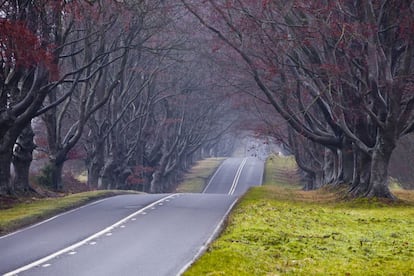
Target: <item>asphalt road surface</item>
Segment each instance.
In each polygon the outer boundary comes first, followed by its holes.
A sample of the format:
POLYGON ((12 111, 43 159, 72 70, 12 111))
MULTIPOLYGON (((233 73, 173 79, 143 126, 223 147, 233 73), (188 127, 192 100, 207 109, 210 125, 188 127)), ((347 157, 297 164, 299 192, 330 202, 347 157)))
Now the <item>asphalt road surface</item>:
POLYGON ((99 201, 60 215, 36 225, 0 238, 0 274, 5 275, 128 275, 180 275, 205 249, 219 231, 224 219, 235 203, 239 195, 243 194, 249 187, 262 184, 263 161, 255 158, 231 158, 224 161, 212 177, 203 194, 158 194, 117 196, 99 201))

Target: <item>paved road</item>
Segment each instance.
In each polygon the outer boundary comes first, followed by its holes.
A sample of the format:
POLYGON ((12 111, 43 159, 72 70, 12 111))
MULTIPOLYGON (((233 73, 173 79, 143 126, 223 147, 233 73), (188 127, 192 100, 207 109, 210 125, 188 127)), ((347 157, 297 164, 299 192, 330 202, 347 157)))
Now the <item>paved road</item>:
POLYGON ((0 238, 0 274, 13 275, 173 275, 181 274, 205 248, 217 233, 225 217, 240 195, 250 186, 261 184, 263 169, 263 162, 254 158, 230 158, 221 165, 207 186, 204 194, 161 194, 117 196, 93 203, 18 232, 0 238))
POLYGON ((257 186, 262 184, 262 179, 264 168, 264 162, 256 158, 249 157, 251 158, 229 158, 225 160, 212 177, 204 190, 204 193, 236 195, 243 195, 247 189, 252 186, 257 186))

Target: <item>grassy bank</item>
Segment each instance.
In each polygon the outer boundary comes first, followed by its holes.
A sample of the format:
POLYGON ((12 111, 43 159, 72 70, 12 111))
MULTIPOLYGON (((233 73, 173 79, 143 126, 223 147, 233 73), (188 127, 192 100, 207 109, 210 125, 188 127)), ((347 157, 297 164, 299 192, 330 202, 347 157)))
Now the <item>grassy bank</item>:
MULTIPOLYGON (((226 228, 222 234, 210 247, 203 257, 201 257, 184 275, 414 275, 414 193, 406 191, 396 191, 397 195, 406 199, 406 201, 391 204, 375 200, 340 201, 336 195, 325 190, 305 192, 292 185, 280 181, 281 177, 275 175, 277 185, 269 185, 252 189, 247 193, 232 212, 226 228)), ((276 162, 286 162, 286 160, 277 160, 276 162)), ((267 175, 271 168, 267 167, 267 175)))
POLYGON ((183 181, 178 187, 175 191, 182 193, 197 193, 202 192, 209 179, 213 174, 214 172, 225 158, 208 158, 203 160, 198 161, 184 177, 183 181))
POLYGON ((79 193, 62 197, 39 199, 28 199, 16 204, 13 204, 12 207, 5 209, 0 209, 0 235, 8 233, 28 225, 35 223, 53 216, 64 211, 72 209, 93 201, 103 198, 120 194, 130 193, 125 191, 93 191, 89 192, 79 193))
POLYGON ((299 184, 299 177, 297 173, 296 166, 295 158, 291 156, 287 157, 282 157, 275 155, 271 155, 268 159, 265 165, 265 172, 263 181, 263 185, 277 185, 292 188, 300 188, 299 184))

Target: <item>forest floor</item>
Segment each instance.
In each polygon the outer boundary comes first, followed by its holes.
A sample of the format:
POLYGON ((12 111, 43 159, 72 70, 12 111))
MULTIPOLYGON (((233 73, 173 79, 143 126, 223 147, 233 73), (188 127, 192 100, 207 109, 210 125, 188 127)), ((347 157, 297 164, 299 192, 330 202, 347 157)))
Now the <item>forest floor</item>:
POLYGON ((217 240, 211 244, 207 251, 184 275, 396 275, 414 275, 414 192, 398 189, 393 191, 401 200, 397 202, 361 199, 345 200, 336 193, 326 189, 315 191, 303 191, 298 184, 294 168, 294 161, 288 158, 275 157, 267 162, 264 186, 250 189, 233 210, 227 222, 226 228, 217 240))

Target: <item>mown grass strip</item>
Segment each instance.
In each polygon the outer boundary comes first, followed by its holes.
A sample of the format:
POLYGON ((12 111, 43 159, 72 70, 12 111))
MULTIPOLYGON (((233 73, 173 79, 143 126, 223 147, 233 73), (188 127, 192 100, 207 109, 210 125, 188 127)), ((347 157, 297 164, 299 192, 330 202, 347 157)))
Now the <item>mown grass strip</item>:
POLYGON ((347 201, 341 200, 334 193, 324 190, 306 192, 299 189, 294 189, 285 182, 280 185, 270 185, 251 189, 241 200, 229 217, 227 226, 219 238, 211 245, 207 251, 184 275, 414 275, 414 191, 396 191, 397 195, 405 200, 395 203, 362 199, 347 201))
POLYGON ((48 218, 59 213, 78 207, 93 201, 107 197, 128 193, 134 193, 136 192, 122 191, 92 191, 88 192, 73 194, 62 197, 39 199, 33 199, 28 202, 24 202, 13 205, 11 208, 0 210, 0 236, 5 234, 48 218))
POLYGON ((184 177, 183 182, 177 187, 176 191, 180 193, 198 193, 202 192, 205 186, 207 185, 208 181, 215 171, 218 168, 225 158, 209 158, 198 161, 184 177))

